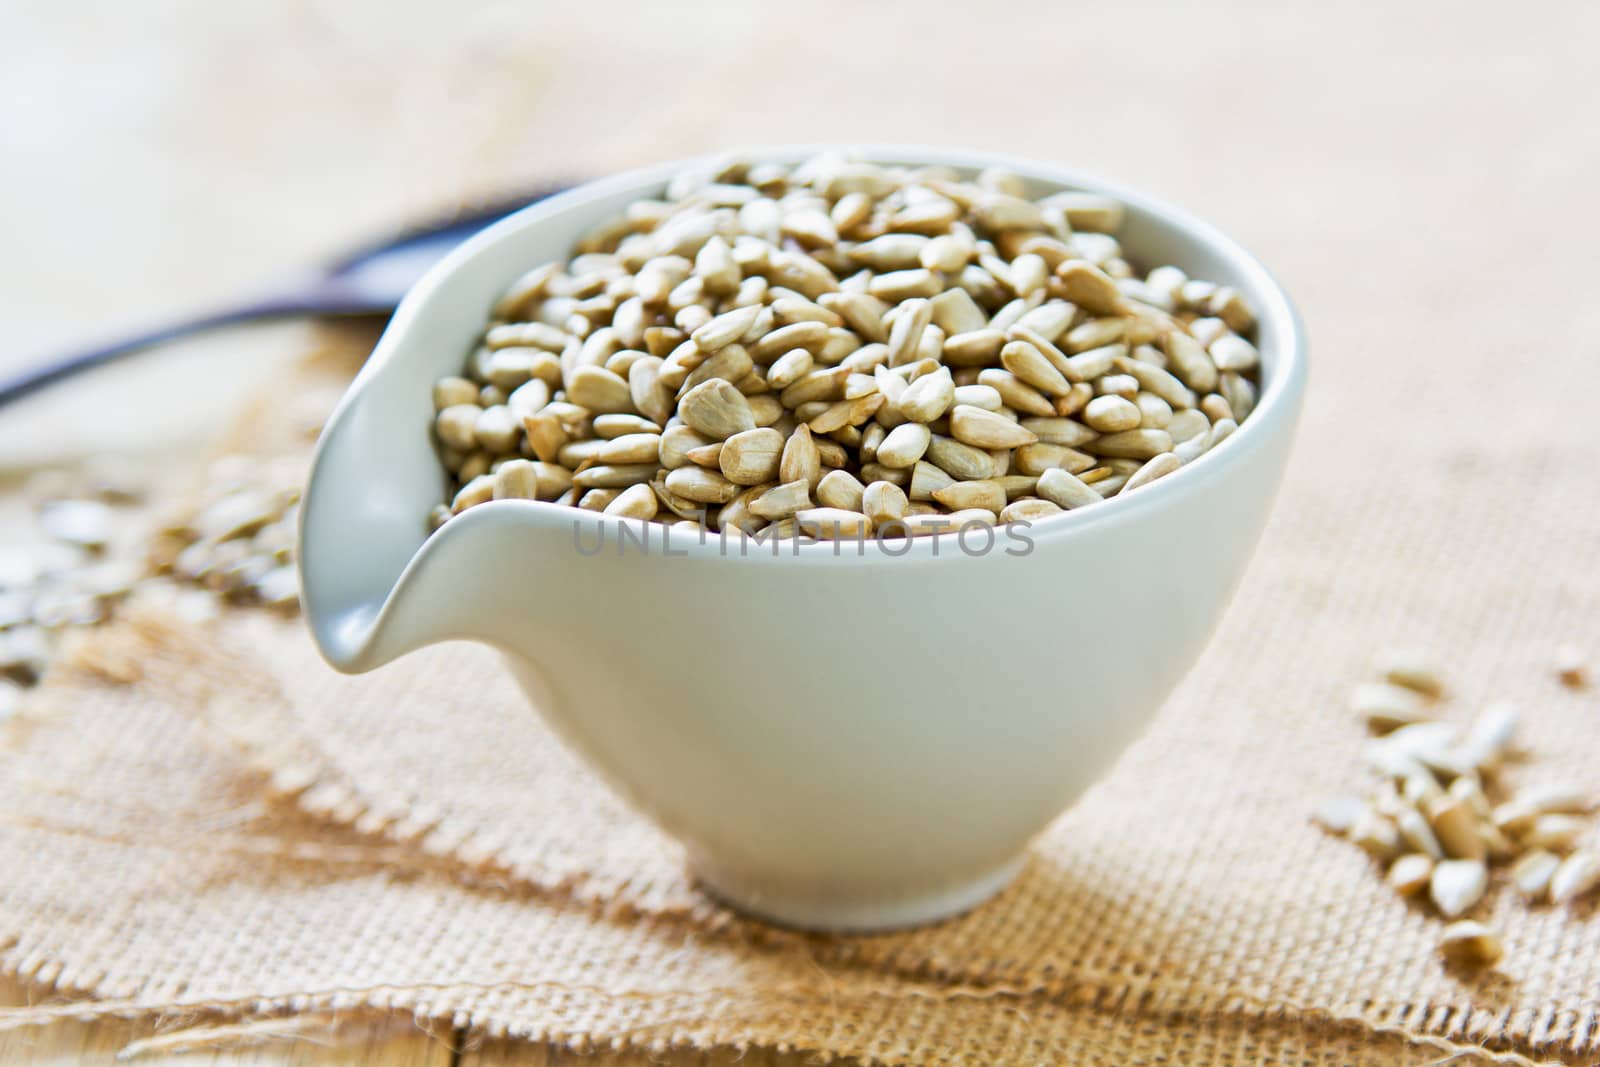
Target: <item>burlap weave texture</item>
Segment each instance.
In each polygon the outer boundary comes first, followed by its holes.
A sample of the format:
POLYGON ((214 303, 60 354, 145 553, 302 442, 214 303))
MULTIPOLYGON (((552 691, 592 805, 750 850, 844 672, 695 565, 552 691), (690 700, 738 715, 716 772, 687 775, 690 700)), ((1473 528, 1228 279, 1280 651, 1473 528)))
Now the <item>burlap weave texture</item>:
MULTIPOLYGON (((1388 892, 1361 853, 1316 831, 1305 817, 1313 799, 1351 784, 1360 734, 1341 707, 1346 686, 1388 641, 1420 638, 1450 650, 1451 714, 1466 716, 1489 694, 1523 702, 1540 774, 1585 780, 1600 736, 1593 692, 1561 689, 1548 668, 1549 650, 1600 594, 1593 568, 1514 569, 1496 564, 1529 538, 1547 535, 1549 554, 1590 545, 1598 523, 1579 470, 1552 468, 1521 510, 1488 510, 1459 484, 1460 445, 1440 446, 1436 479, 1408 485, 1410 508, 1342 510, 1363 472, 1323 463, 1290 488, 1252 573, 1210 651, 1152 729, 1101 784, 1039 840, 1017 885, 967 916, 916 932, 857 938, 810 937, 747 922, 715 906, 687 881, 676 846, 622 806, 546 734, 489 651, 461 644, 429 650, 366 677, 342 678, 321 664, 299 624, 240 612, 207 629, 141 616, 91 638, 11 733, 0 828, 0 921, 7 968, 66 992, 93 993, 115 1011, 390 1006, 473 1028, 573 1043, 768 1044, 908 1062, 1034 1062, 1082 1048, 1098 1028, 1150 1026, 1178 1035, 1242 1033, 1378 1055, 1380 1035, 1508 1056, 1584 1057, 1595 1051, 1600 932, 1591 910, 1530 910, 1502 892, 1484 910, 1507 933, 1507 963, 1481 977, 1446 970, 1433 952, 1440 922, 1388 892), (1443 551, 1479 580, 1440 587, 1424 557, 1443 551), (1473 531, 1443 547, 1423 544, 1440 521, 1473 531)), ((254 447, 303 452, 268 402, 243 430, 254 447)), ((349 372, 349 358, 320 358, 291 387, 321 387, 349 372)))

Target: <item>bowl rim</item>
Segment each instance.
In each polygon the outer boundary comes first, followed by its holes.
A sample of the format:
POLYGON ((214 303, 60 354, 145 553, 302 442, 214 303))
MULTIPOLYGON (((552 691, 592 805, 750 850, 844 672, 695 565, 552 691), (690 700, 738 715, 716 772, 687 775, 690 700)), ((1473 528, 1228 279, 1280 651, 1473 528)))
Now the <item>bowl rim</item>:
MULTIPOLYGON (((889 166, 948 166, 969 172, 991 167, 1009 169, 1027 179, 1110 196, 1170 229, 1183 232, 1227 262, 1261 296, 1254 309, 1258 322, 1272 322, 1280 343, 1271 350, 1271 374, 1264 374, 1258 404, 1227 440, 1173 472, 1134 492, 1027 524, 1029 539, 1039 545, 1066 538, 1087 525, 1131 520, 1166 503, 1173 496, 1203 489, 1249 450, 1266 446, 1272 428, 1296 416, 1307 378, 1307 344, 1302 321, 1287 292, 1260 260, 1216 227, 1167 202, 1098 177, 1048 163, 988 152, 899 145, 786 145, 712 153, 648 165, 587 181, 534 203, 485 228, 442 258, 408 291, 350 393, 357 393, 360 380, 378 372, 429 305, 445 280, 476 258, 561 214, 596 200, 630 192, 647 198, 681 172, 706 170, 729 159, 793 164, 825 152, 889 166)), ((757 560, 864 562, 961 556, 948 551, 950 539, 965 536, 958 530, 912 538, 816 540, 751 539, 762 551, 728 551, 743 538, 708 530, 692 540, 670 539, 671 557, 757 560)), ((505 500, 483 503, 459 514, 421 545, 407 570, 417 568, 428 551, 481 524, 559 519, 573 524, 575 542, 581 531, 628 527, 647 530, 644 520, 622 518, 542 501, 505 500)))

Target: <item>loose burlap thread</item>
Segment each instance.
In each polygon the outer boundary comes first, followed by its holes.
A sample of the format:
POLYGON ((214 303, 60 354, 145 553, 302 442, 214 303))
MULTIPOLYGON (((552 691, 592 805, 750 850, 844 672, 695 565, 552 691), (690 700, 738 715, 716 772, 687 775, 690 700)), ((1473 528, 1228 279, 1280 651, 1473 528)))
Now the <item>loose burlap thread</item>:
MULTIPOLYGON (((1342 708, 1349 682, 1366 675, 1377 648, 1419 641, 1443 651, 1453 694, 1443 713, 1465 719, 1490 696, 1523 703, 1535 765, 1511 773, 1590 782, 1600 740, 1595 692, 1561 688, 1549 666, 1554 643, 1582 633, 1600 594, 1592 558, 1600 517, 1583 464, 1547 462, 1562 443, 1488 448, 1472 433, 1406 443, 1407 477, 1380 480, 1348 452, 1388 447, 1381 421, 1332 450, 1329 431, 1348 432, 1314 404, 1310 430, 1258 559, 1210 649, 1152 728, 1101 784, 1039 839, 1017 884, 966 916, 918 931, 865 937, 808 936, 747 921, 720 908, 688 882, 677 847, 616 800, 551 738, 487 650, 461 644, 424 651, 366 677, 344 678, 322 665, 300 623, 242 611, 205 626, 140 613, 84 641, 10 730, 0 788, 0 965, 39 986, 95 999, 6 1011, 9 1025, 73 1015, 389 1008, 476 1031, 587 1045, 768 1045, 892 1062, 1156 1062, 1177 1043, 1189 1062, 1389 1062, 1414 1043, 1514 1062, 1591 1057, 1597 1047, 1600 928, 1592 908, 1529 908, 1501 889, 1481 910, 1506 936, 1506 963, 1481 975, 1446 969, 1434 951, 1441 922, 1388 890, 1362 853, 1313 829, 1306 814, 1319 795, 1351 788, 1361 733, 1342 708)), ((304 456, 305 441, 270 397, 239 433, 257 451, 304 456)), ((312 359, 285 392, 330 396, 349 373, 360 344, 312 359)))

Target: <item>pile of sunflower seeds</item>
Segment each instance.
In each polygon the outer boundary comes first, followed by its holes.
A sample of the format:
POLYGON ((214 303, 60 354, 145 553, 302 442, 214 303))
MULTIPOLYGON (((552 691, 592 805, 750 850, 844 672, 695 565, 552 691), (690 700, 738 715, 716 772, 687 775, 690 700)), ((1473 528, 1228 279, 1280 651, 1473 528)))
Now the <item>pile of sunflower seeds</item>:
POLYGON ((0 721, 16 710, 26 690, 42 680, 66 632, 104 623, 128 600, 164 604, 196 622, 214 617, 221 604, 258 604, 290 612, 298 606, 298 583, 293 562, 298 491, 282 487, 298 484, 300 474, 242 457, 227 457, 212 466, 198 506, 179 521, 161 521, 143 481, 127 470, 101 463, 79 472, 45 472, 26 487, 41 535, 36 542, 0 554, 0 721))
POLYGON ((206 589, 228 604, 257 604, 289 612, 299 608, 299 584, 294 560, 300 499, 298 468, 281 470, 252 457, 227 456, 212 464, 199 508, 179 521, 166 523, 151 540, 147 559, 151 573, 171 577, 189 586, 206 589))
POLYGON ((1566 904, 1600 889, 1600 851, 1593 847, 1595 798, 1589 788, 1546 781, 1506 792, 1497 779, 1504 765, 1520 757, 1514 742, 1520 715, 1510 704, 1491 704, 1466 728, 1436 718, 1433 710, 1445 691, 1438 671, 1423 659, 1399 654, 1380 664, 1382 680, 1362 684, 1352 693, 1352 708, 1375 736, 1362 753, 1372 782, 1364 796, 1333 797, 1313 816, 1322 827, 1355 843, 1386 869, 1388 885, 1403 896, 1425 899, 1449 924, 1443 932, 1439 950, 1451 962, 1465 966, 1491 966, 1504 955, 1495 930, 1467 916, 1484 898, 1499 871, 1526 901, 1566 904))
POLYGON ((39 682, 52 660, 59 635, 72 628, 94 625, 107 619, 117 604, 130 595, 145 572, 137 554, 143 528, 145 488, 128 470, 103 462, 75 475, 52 471, 35 477, 25 489, 38 529, 30 542, 0 552, 0 720, 9 716, 21 702, 23 691, 39 682))
POLYGON ((570 261, 537 265, 505 292, 463 372, 434 384, 435 437, 454 486, 452 500, 434 510, 432 526, 492 498, 532 498, 622 516, 779 538, 928 534, 979 524, 1042 519, 1147 485, 1220 444, 1251 412, 1257 401, 1254 315, 1238 292, 1165 265, 1137 274, 1115 236, 1125 211, 1115 200, 1078 191, 1034 197, 1018 175, 991 169, 969 180, 946 168, 885 167, 826 153, 794 167, 736 160, 673 180, 662 199, 639 201, 581 241, 570 261))

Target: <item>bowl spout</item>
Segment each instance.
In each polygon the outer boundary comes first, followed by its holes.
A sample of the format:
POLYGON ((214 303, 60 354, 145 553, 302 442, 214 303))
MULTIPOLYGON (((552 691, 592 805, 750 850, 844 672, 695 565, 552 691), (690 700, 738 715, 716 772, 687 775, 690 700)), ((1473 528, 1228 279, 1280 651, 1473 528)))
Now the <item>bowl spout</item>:
MULTIPOLYGON (((337 670, 362 673, 413 649, 456 634, 463 622, 459 599, 439 594, 438 585, 461 567, 444 545, 427 544, 426 516, 446 495, 445 479, 430 441, 431 408, 425 386, 401 380, 381 346, 325 427, 303 497, 300 537, 300 563, 303 609, 321 652, 337 670)), ((471 536, 470 528, 454 532, 471 536)))
MULTIPOLYGON (((382 397, 388 383, 369 366, 324 431, 301 506, 300 554, 303 609, 321 653, 338 670, 354 674, 369 671, 423 646, 452 639, 477 640, 533 661, 557 621, 562 619, 560 570, 594 555, 608 545, 604 530, 580 531, 584 521, 600 525, 599 515, 527 500, 488 502, 454 517, 430 537, 426 517, 446 496, 446 480, 430 442, 431 407, 425 383, 413 383, 402 397, 382 397)), ((602 558, 588 570, 587 595, 595 595, 612 570, 602 558)))

